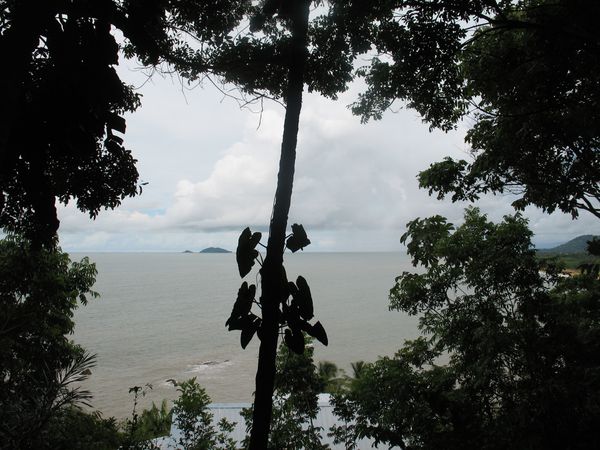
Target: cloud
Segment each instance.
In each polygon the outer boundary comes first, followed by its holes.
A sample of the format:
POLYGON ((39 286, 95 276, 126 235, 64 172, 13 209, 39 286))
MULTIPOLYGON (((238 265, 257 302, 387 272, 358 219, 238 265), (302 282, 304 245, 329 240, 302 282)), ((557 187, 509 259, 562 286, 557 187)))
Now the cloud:
MULTIPOLYGON (((129 118, 128 141, 138 145, 135 155, 139 158, 143 178, 150 181, 141 197, 126 200, 118 210, 105 212, 93 223, 71 205, 60 209, 62 241, 75 248, 180 250, 193 245, 235 245, 237 233, 246 226, 264 230, 268 226, 275 189, 284 117, 284 109, 276 104, 267 105, 261 117, 248 111, 240 111, 233 102, 217 103, 214 92, 194 92, 186 104, 164 79, 146 95, 143 111, 129 118)), ((430 132, 413 111, 405 110, 388 114, 383 120, 363 125, 346 108, 356 93, 351 91, 336 102, 306 94, 301 118, 294 191, 289 223, 303 223, 313 239, 313 250, 371 250, 397 249, 399 237, 408 221, 418 216, 444 215, 454 222, 460 222, 464 205, 438 201, 417 187, 416 174, 447 155, 464 159, 468 150, 463 140, 464 130, 460 129, 450 133, 430 132)), ((588 218, 575 223, 563 215, 547 216, 531 208, 528 212, 534 230, 547 242, 571 232, 580 234, 595 224, 588 218)), ((479 204, 495 220, 512 211, 508 197, 485 197, 479 204)))

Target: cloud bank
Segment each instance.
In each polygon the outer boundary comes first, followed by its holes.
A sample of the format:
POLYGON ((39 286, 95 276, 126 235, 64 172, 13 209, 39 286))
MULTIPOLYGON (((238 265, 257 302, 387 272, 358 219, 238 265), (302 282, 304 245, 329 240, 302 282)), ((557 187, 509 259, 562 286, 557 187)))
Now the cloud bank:
MULTIPOLYGON (((149 182, 142 196, 126 200, 118 210, 102 212, 95 222, 69 205, 60 209, 62 246, 71 251, 180 251, 186 248, 194 250, 211 245, 234 247, 239 233, 244 227, 265 230, 268 225, 274 195, 284 114, 283 108, 275 104, 267 105, 261 115, 237 108, 234 102, 221 99, 215 90, 201 89, 187 93, 185 100, 170 80, 158 80, 153 85, 144 87, 144 107, 128 118, 127 140, 138 160, 142 179, 149 182)), ((468 154, 461 128, 451 133, 430 132, 413 111, 405 110, 389 114, 381 121, 362 125, 346 108, 356 93, 351 91, 336 102, 306 94, 301 118, 296 170, 290 222, 303 223, 314 243, 313 251, 400 250, 398 240, 407 222, 413 218, 440 214, 459 222, 465 205, 437 201, 418 188, 417 173, 445 156, 467 158, 468 154)), ((578 222, 559 214, 547 216, 531 208, 527 213, 540 243, 553 244, 595 228, 594 220, 584 216, 578 222)), ((486 197, 478 205, 494 219, 511 212, 510 197, 486 197)))

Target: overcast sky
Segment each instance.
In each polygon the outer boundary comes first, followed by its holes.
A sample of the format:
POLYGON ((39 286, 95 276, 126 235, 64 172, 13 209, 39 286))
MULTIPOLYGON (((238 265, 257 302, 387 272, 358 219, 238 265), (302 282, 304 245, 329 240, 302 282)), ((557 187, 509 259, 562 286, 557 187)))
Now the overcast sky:
MULTIPOLYGON (((71 205, 59 208, 61 245, 67 251, 198 251, 210 245, 235 250, 238 235, 245 226, 264 231, 268 225, 274 193, 285 109, 275 103, 265 103, 262 115, 240 107, 208 83, 191 90, 184 90, 177 79, 155 76, 150 80, 131 63, 125 60, 119 70, 123 79, 138 87, 143 96, 141 109, 127 116, 126 145, 136 156, 141 180, 149 183, 141 196, 127 200, 115 211, 103 211, 94 222, 71 205)), ((306 251, 402 251, 399 239, 410 219, 438 214, 446 216, 454 223, 460 223, 465 205, 437 200, 418 188, 417 173, 445 156, 469 159, 468 148, 463 141, 464 128, 451 133, 430 132, 415 111, 403 109, 386 114, 383 120, 363 125, 347 108, 361 88, 356 85, 336 102, 306 93, 301 118, 295 182, 289 221, 303 223, 313 243, 306 251)), ((599 234, 598 221, 585 211, 577 222, 562 214, 546 215, 531 207, 526 211, 538 247, 552 246, 581 234, 599 234)), ((509 196, 483 198, 477 205, 494 220, 512 212, 509 196)))

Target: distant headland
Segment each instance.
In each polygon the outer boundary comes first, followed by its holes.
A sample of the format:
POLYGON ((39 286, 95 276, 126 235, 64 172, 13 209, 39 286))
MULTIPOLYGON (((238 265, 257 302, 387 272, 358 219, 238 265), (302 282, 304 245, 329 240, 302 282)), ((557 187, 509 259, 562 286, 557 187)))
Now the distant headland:
POLYGON ((216 247, 209 247, 200 251, 200 253, 231 253, 231 251, 222 248, 216 247))
MULTIPOLYGON (((199 253, 231 253, 231 251, 222 248, 216 247, 209 247, 200 251, 199 253)), ((193 253, 195 252, 188 250, 186 250, 182 253, 193 253)))

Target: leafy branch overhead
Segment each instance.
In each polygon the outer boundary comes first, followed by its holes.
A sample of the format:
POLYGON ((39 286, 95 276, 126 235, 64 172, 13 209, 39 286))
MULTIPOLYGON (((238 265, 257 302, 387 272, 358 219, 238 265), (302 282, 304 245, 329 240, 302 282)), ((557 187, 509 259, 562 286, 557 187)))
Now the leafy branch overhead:
MULTIPOLYGON (((313 326, 309 322, 314 316, 314 309, 312 296, 309 285, 304 277, 298 276, 295 283, 288 280, 283 268, 280 291, 280 302, 278 307, 279 327, 284 330, 284 340, 287 346, 296 353, 302 354, 304 350, 304 331, 325 345, 328 345, 328 338, 325 330, 321 323, 317 321, 313 326)), ((241 346, 245 349, 255 333, 259 334, 263 320, 251 311, 253 305, 256 301, 256 285, 243 282, 240 288, 230 316, 226 322, 229 331, 236 330, 241 330, 241 346)), ((240 277, 244 277, 251 271, 255 261, 259 256, 256 246, 260 244, 261 232, 252 233, 249 227, 242 231, 238 241, 236 256, 240 277)), ((311 244, 302 225, 294 224, 292 228, 292 234, 288 237, 286 245, 292 252, 311 244)))

